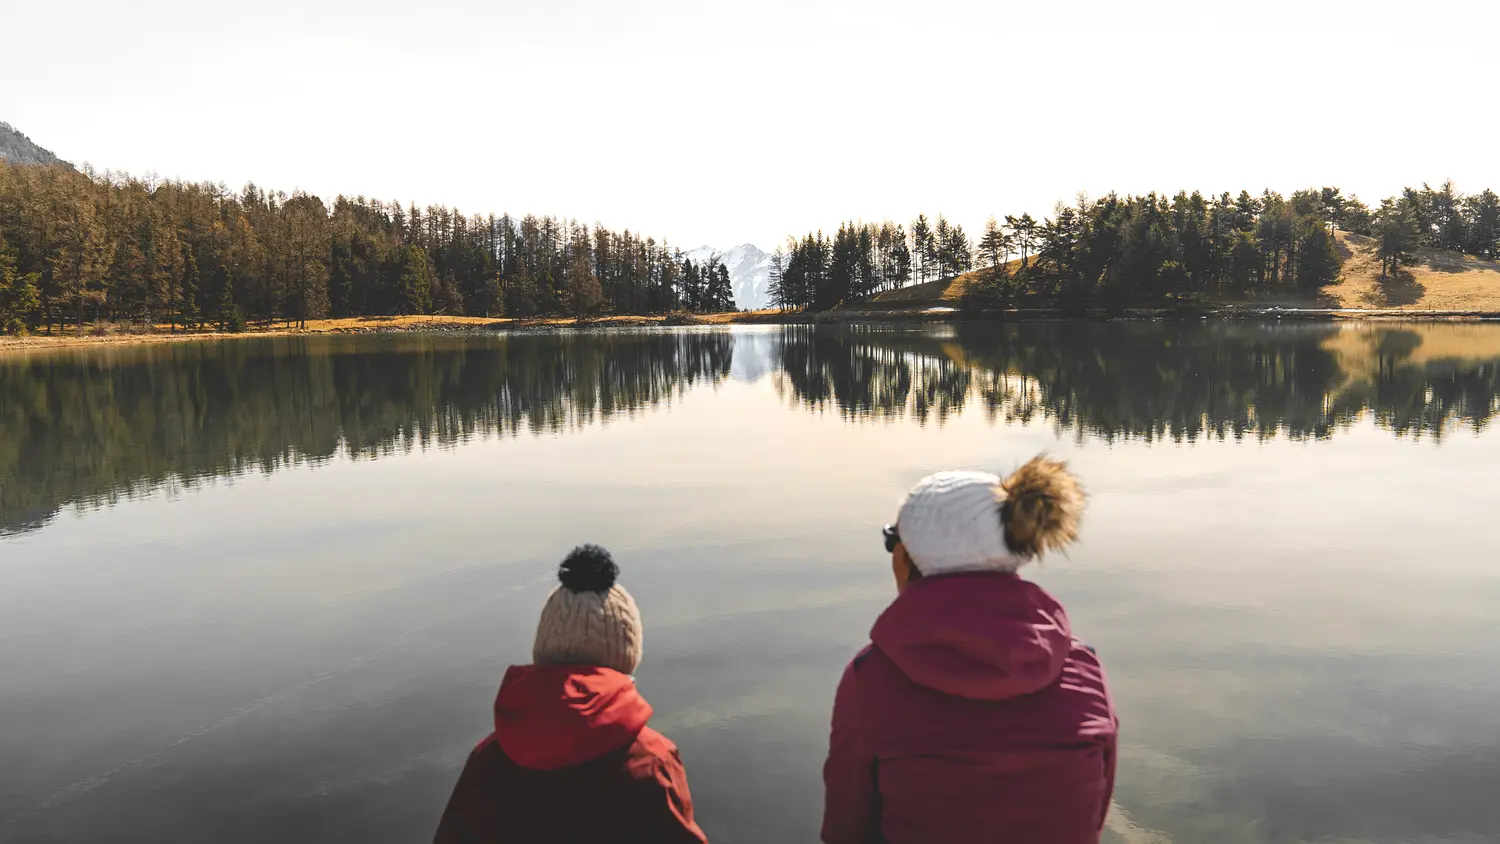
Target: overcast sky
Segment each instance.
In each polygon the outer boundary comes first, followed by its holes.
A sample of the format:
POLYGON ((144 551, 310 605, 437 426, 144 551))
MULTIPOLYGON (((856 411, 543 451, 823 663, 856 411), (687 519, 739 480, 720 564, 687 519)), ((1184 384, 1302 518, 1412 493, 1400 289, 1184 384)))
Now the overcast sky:
POLYGON ((467 212, 553 213, 663 237, 680 246, 776 245, 785 236, 852 218, 908 220, 920 210, 977 228, 989 214, 1042 213, 1077 194, 1338 185, 1372 202, 1409 184, 1453 178, 1461 189, 1500 188, 1500 2, 1349 0, 1082 0, 1042 3, 858 0, 475 2, 468 0, 208 3, 197 0, 6 3, 1 11, 0 116, 68 161, 167 177, 408 200, 455 205, 467 212))

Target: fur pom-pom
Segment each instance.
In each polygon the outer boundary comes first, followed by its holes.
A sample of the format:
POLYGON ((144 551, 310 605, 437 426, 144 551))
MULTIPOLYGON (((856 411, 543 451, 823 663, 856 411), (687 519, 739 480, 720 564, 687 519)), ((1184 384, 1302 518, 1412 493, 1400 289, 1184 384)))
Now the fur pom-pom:
POLYGON ((1086 496, 1078 481, 1068 472, 1066 463, 1037 456, 1000 483, 1001 509, 1006 543, 1010 550, 1024 558, 1039 557, 1049 551, 1059 550, 1076 539, 1086 496))
POLYGON ((574 548, 560 565, 558 575, 562 586, 572 592, 608 592, 614 585, 620 571, 608 551, 598 545, 588 544, 574 548))

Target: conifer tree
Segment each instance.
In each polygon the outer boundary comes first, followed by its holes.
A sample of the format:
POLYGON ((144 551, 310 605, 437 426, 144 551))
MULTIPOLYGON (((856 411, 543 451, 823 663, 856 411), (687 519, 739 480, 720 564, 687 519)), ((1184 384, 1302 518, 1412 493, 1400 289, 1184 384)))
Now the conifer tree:
POLYGON ((431 311, 431 281, 428 274, 428 259, 426 251, 422 247, 413 245, 406 248, 403 254, 400 269, 397 297, 398 312, 404 314, 423 314, 431 311))
POLYGON ((911 223, 912 244, 910 250, 919 283, 925 283, 928 279, 932 268, 929 261, 929 256, 935 253, 932 228, 923 214, 911 223))
POLYGON ((40 304, 37 273, 22 274, 18 272, 16 256, 0 236, 0 333, 19 334, 26 331, 40 304))
POLYGON ((232 268, 224 267, 223 274, 217 306, 217 312, 220 331, 239 331, 243 324, 243 319, 236 300, 234 288, 234 274, 232 268))
POLYGON ((180 288, 181 293, 177 308, 177 315, 181 320, 186 330, 196 327, 199 291, 201 284, 200 274, 197 262, 192 250, 184 245, 182 251, 183 255, 180 288))
POLYGON ((1465 212, 1467 219, 1467 240, 1466 251, 1480 257, 1493 259, 1500 256, 1500 196, 1490 189, 1465 199, 1465 212))
POLYGON ((1421 240, 1421 231, 1414 203, 1398 202, 1387 199, 1383 203, 1376 220, 1377 254, 1380 259, 1382 279, 1394 275, 1400 267, 1414 263, 1421 240))
POLYGON ((985 265, 992 268, 1002 267, 1005 263, 1006 241, 994 216, 990 216, 986 222, 984 233, 979 242, 978 246, 985 261, 985 265))
POLYGON ((569 313, 577 319, 582 319, 592 314, 601 304, 603 297, 601 286, 586 255, 577 252, 567 267, 567 302, 569 313))
POLYGON ((783 284, 785 263, 785 254, 779 246, 772 255, 768 272, 767 296, 772 307, 779 311, 787 310, 789 305, 786 291, 783 284))
POLYGON ((1340 260, 1337 253, 1333 234, 1323 220, 1307 217, 1303 222, 1297 252, 1296 280, 1298 287, 1304 290, 1315 290, 1336 280, 1340 267, 1340 260))

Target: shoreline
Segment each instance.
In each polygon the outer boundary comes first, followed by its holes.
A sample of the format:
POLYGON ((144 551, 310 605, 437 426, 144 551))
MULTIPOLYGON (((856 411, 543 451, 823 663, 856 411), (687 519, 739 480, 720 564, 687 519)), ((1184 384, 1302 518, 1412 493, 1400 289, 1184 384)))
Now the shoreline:
POLYGON ((872 323, 921 323, 1047 321, 1117 321, 1290 320, 1316 322, 1354 321, 1389 322, 1471 322, 1500 321, 1500 311, 1476 310, 1447 310, 1254 307, 1236 306, 1208 306, 1193 308, 1140 308, 1067 310, 1055 308, 1033 308, 968 312, 946 307, 881 309, 866 307, 814 312, 753 311, 692 315, 660 315, 612 316, 583 320, 562 317, 530 318, 428 317, 424 316, 362 317, 311 321, 307 329, 276 327, 249 328, 242 332, 141 330, 125 330, 106 334, 61 332, 20 337, 0 336, 0 353, 25 350, 101 346, 155 344, 248 338, 367 334, 497 332, 586 328, 626 328, 732 325, 830 325, 872 323))

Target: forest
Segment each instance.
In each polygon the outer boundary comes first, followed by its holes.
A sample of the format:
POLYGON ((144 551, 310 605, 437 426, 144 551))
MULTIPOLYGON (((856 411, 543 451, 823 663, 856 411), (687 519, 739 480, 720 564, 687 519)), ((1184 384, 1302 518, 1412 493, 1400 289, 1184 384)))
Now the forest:
POLYGON ((1246 295, 1315 291, 1337 279, 1342 261, 1334 230, 1373 237, 1385 272, 1392 275, 1415 260, 1418 248, 1427 247, 1493 258, 1500 254, 1500 198, 1492 189, 1464 196, 1450 181, 1439 187, 1408 188, 1373 209, 1336 187, 1295 191, 1289 198, 1271 190, 1207 197, 1201 192, 1137 196, 1080 197, 1040 221, 1028 214, 989 219, 977 240, 939 214, 932 222, 923 214, 909 224, 845 222, 830 239, 820 231, 791 239, 772 256, 770 295, 782 309, 826 308, 863 300, 878 293, 978 269, 977 283, 968 287, 964 304, 982 307, 1024 302, 1060 306, 1159 303, 1181 297, 1229 294, 1246 295))
POLYGON ((262 190, 251 183, 236 194, 219 185, 145 179, 52 166, 0 163, 0 331, 51 330, 55 324, 122 320, 174 330, 212 325, 224 331, 281 319, 297 325, 322 317, 437 313, 481 316, 559 314, 583 317, 604 313, 716 312, 735 309, 728 270, 714 258, 697 265, 663 240, 552 217, 465 215, 456 209, 338 196, 330 206, 314 195, 262 190))
MULTIPOLYGON (((221 185, 145 179, 69 166, 0 163, 0 332, 17 333, 122 321, 166 332, 210 327, 234 332, 253 322, 304 326, 310 318, 412 314, 497 316, 645 314, 734 311, 730 271, 714 257, 697 265, 664 240, 555 217, 466 215, 457 209, 339 196, 330 205, 310 193, 267 191, 249 183, 236 194, 221 185)), ((978 309, 1027 305, 1078 307, 1163 303, 1214 295, 1267 295, 1314 291, 1338 279, 1343 257, 1336 230, 1375 238, 1383 273, 1394 276, 1426 247, 1492 258, 1500 254, 1500 198, 1491 189, 1465 196, 1450 183, 1408 189, 1372 208, 1336 187, 1253 193, 1080 197, 1039 220, 1028 213, 989 219, 977 239, 942 215, 900 223, 845 222, 829 238, 820 231, 789 239, 772 257, 769 295, 778 310, 823 310, 861 302, 880 293, 977 270, 960 304, 978 309)))

